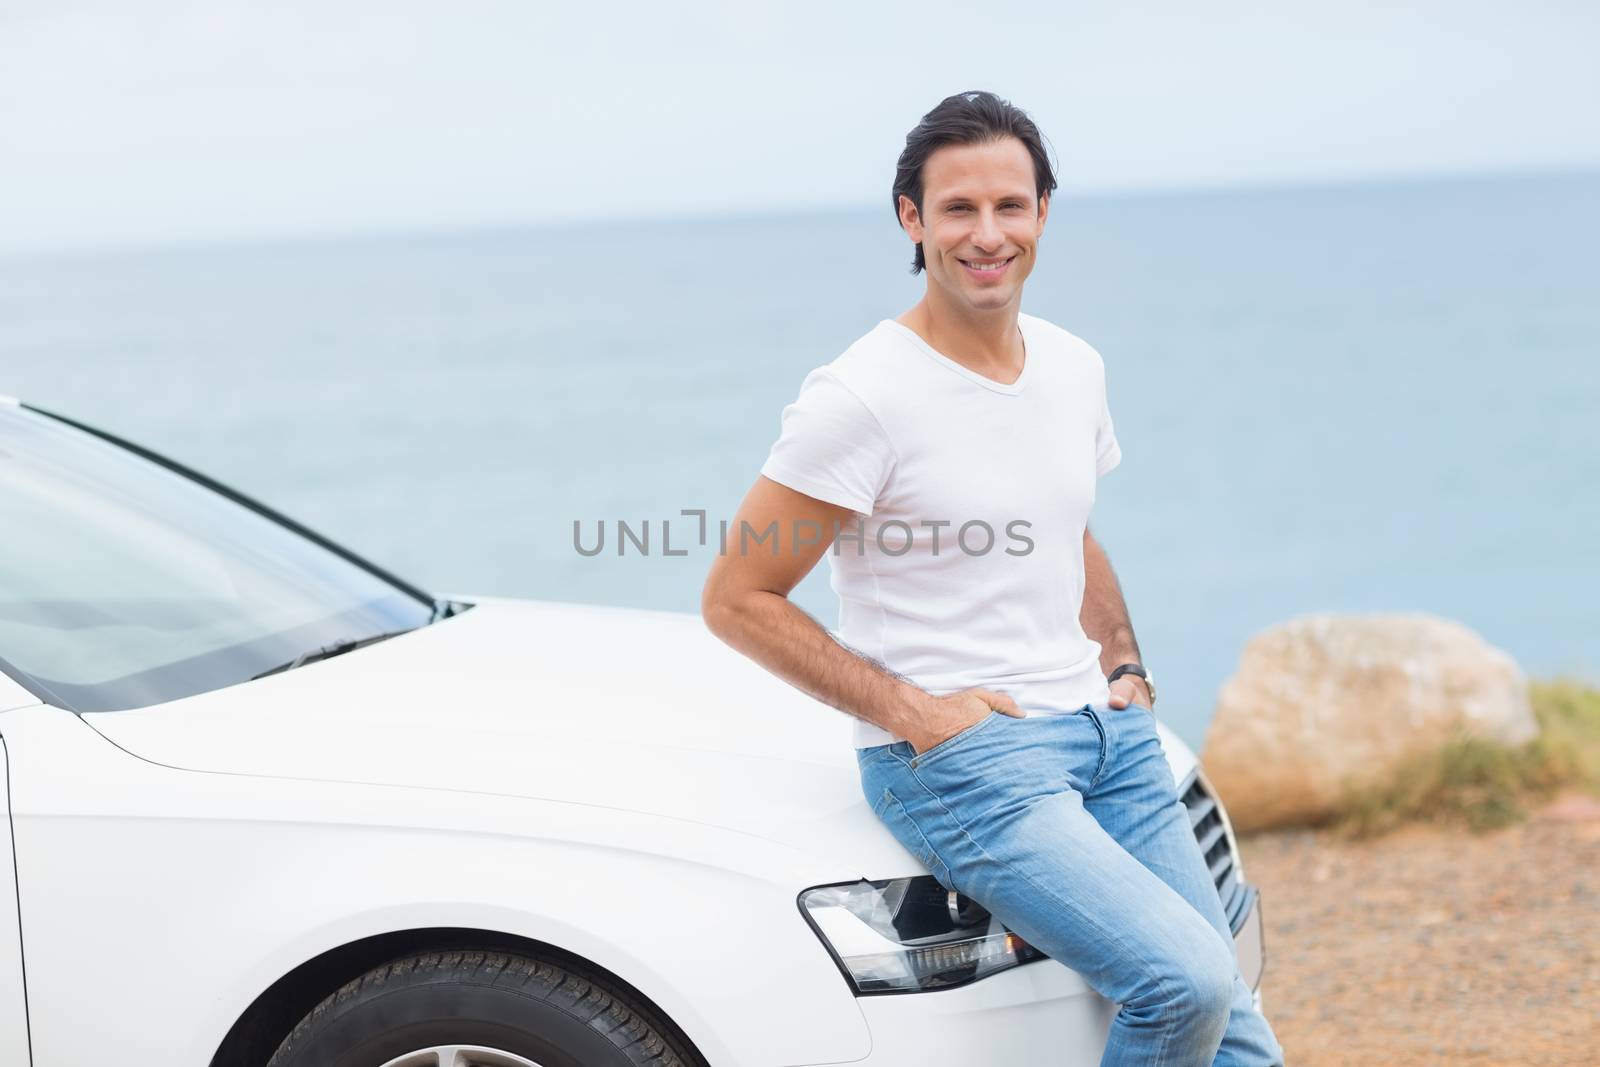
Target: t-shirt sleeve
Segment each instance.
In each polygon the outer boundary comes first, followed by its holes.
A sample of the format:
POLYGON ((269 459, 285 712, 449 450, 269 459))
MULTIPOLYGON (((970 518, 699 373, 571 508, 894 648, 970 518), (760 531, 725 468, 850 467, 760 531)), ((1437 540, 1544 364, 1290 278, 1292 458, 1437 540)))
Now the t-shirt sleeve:
POLYGON ((1121 458, 1120 446, 1116 437, 1105 393, 1104 376, 1102 372, 1101 409, 1101 419, 1096 431, 1096 477, 1104 475, 1117 466, 1121 458))
POLYGON ((823 366, 806 375, 796 400, 783 408, 780 433, 760 471, 761 475, 804 494, 869 516, 893 466, 894 456, 889 440, 874 415, 862 401, 823 366))

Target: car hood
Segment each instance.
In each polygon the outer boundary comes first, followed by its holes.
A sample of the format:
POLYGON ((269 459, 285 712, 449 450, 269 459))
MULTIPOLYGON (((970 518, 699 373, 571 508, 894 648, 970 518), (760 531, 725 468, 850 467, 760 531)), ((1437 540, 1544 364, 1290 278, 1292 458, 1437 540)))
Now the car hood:
MULTIPOLYGON (((83 717, 108 739, 143 759, 184 769, 290 778, 469 791, 619 808, 724 827, 857 864, 865 877, 893 877, 921 870, 878 822, 862 797, 849 717, 804 695, 716 639, 693 614, 476 597, 473 610, 399 637, 295 670, 157 706, 83 717)), ((1194 765, 1194 755, 1177 737, 1163 731, 1163 744, 1180 779, 1194 765)))

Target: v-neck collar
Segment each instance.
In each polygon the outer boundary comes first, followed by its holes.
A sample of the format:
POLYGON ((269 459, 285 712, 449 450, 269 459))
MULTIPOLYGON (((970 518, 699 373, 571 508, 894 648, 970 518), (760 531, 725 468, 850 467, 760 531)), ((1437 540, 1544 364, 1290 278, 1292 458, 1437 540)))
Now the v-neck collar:
POLYGON ((1011 383, 1002 383, 974 371, 940 352, 927 343, 917 332, 894 319, 884 318, 879 325, 886 325, 928 357, 955 373, 994 392, 1012 396, 1021 394, 1030 376, 1037 354, 1029 352, 1030 346, 1022 315, 1018 316, 1018 325, 1024 347, 1024 364, 1016 380, 1011 383))

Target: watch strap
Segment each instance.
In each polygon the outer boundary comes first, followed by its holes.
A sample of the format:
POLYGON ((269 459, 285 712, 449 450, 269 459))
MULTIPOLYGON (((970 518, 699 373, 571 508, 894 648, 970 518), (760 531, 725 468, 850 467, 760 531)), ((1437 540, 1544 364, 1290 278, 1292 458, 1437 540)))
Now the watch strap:
POLYGON ((1143 680, 1150 695, 1152 706, 1155 700, 1155 691, 1153 679, 1150 673, 1142 664, 1134 663, 1124 663, 1113 669, 1107 677, 1108 685, 1124 675, 1133 675, 1143 680))

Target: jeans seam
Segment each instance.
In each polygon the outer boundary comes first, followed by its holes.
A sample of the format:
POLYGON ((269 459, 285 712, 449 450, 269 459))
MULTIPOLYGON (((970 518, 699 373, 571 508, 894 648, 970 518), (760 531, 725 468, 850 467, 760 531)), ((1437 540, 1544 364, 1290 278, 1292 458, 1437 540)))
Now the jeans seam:
MULTIPOLYGON (((922 842, 934 861, 949 879, 949 868, 924 832, 890 787, 885 785, 880 798, 886 801, 885 809, 892 805, 900 814, 922 842)), ((887 822, 883 815, 876 812, 880 821, 887 822)))
POLYGON ((1099 735, 1099 757, 1095 770, 1087 789, 1092 790, 1100 781, 1106 770, 1108 759, 1108 739, 1104 724, 1092 708, 1085 708, 1083 712, 1089 716, 1099 735))

